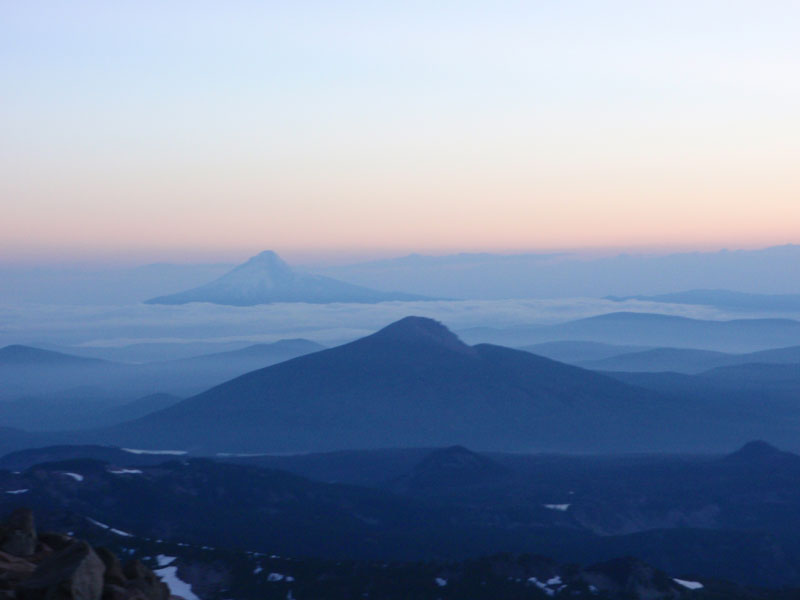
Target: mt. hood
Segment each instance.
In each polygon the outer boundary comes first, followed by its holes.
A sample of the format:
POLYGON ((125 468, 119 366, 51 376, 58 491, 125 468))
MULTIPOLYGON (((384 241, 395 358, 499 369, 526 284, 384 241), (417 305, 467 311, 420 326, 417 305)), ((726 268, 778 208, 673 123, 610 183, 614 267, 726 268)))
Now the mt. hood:
POLYGON ((296 272, 273 251, 264 251, 212 282, 186 291, 147 300, 146 304, 165 304, 174 305, 200 302, 236 306, 249 306, 281 302, 299 302, 321 304, 341 302, 350 303, 374 303, 386 301, 402 301, 427 300, 423 296, 393 292, 385 292, 359 286, 322 276, 296 272))

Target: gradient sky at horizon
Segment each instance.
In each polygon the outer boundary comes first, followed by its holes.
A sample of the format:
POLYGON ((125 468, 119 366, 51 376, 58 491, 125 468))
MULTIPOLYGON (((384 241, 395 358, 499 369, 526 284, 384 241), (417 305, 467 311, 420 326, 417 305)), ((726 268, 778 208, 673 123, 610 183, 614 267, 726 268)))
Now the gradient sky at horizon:
POLYGON ((270 247, 290 256, 335 253, 366 256, 390 253, 621 247, 743 247, 800 242, 800 35, 800 2, 719 1, 427 2, 33 2, 3 3, 0 21, 0 73, 3 83, 0 153, 0 259, 6 262, 108 256, 171 260, 195 257, 239 257, 270 247))

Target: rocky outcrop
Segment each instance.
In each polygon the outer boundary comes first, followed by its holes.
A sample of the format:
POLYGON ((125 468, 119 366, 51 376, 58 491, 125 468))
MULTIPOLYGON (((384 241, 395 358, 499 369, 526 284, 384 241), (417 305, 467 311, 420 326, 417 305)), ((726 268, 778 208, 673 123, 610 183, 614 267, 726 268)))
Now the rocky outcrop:
POLYGON ((16 556, 23 557, 32 555, 36 551, 37 539, 36 530, 32 513, 28 510, 22 509, 18 509, 11 514, 6 523, 0 526, 0 551, 16 556))
POLYGON ((594 589, 608 594, 612 597, 635 598, 642 600, 668 600, 681 598, 686 590, 662 572, 634 558, 626 557, 600 563, 584 569, 579 577, 594 589))
POLYGON ((89 544, 84 541, 77 540, 59 551, 51 554, 38 565, 32 575, 17 588, 17 597, 22 600, 100 600, 103 592, 105 568, 102 562, 89 544))
POLYGON ((150 569, 138 560, 132 560, 123 565, 112 552, 104 548, 94 548, 88 543, 63 534, 51 533, 37 534, 33 514, 28 509, 18 509, 0 527, 0 600, 170 600, 170 590, 150 569))
POLYGON ((127 590, 142 596, 147 600, 168 600, 170 596, 170 591, 167 585, 162 582, 148 567, 138 560, 132 560, 125 564, 123 568, 124 575, 127 579, 125 586, 127 590))

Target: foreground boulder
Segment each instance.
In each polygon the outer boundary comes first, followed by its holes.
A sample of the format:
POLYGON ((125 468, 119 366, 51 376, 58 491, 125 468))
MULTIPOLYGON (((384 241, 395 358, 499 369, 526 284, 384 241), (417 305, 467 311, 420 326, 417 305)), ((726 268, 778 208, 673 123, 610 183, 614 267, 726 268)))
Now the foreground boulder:
POLYGON ((60 551, 52 554, 40 563, 30 578, 23 582, 17 591, 17 596, 22 600, 100 600, 103 593, 105 566, 89 544, 84 541, 75 541, 60 551))
POLYGON ((685 589, 681 590, 680 585, 663 573, 635 558, 626 557, 597 564, 583 570, 580 577, 594 589, 607 593, 615 597, 620 596, 624 597, 637 598, 641 600, 664 600, 680 598, 685 589))
POLYGON ((0 600, 170 600, 170 588, 158 578, 152 570, 138 560, 130 561, 123 565, 112 552, 104 548, 94 548, 88 543, 63 534, 45 533, 37 535, 33 515, 29 509, 19 509, 10 515, 5 523, 0 524, 0 600))
POLYGON ((138 596, 142 596, 148 600, 168 600, 170 596, 170 588, 158 578, 151 569, 138 560, 132 560, 127 563, 122 570, 127 580, 125 584, 127 590, 138 596))
POLYGON ((37 535, 32 512, 27 509, 18 509, 11 514, 6 523, 0 525, 0 551, 14 556, 23 557, 32 555, 36 551, 37 541, 37 535))

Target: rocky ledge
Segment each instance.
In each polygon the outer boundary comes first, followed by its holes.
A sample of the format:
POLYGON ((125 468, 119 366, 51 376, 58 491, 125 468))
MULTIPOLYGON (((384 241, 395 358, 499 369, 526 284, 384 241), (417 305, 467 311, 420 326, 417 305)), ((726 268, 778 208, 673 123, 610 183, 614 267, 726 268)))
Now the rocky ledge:
POLYGON ((94 548, 85 541, 59 533, 37 533, 33 513, 27 509, 17 509, 0 526, 0 600, 170 600, 170 588, 158 578, 152 570, 137 559, 122 564, 114 553, 104 548, 94 548))

